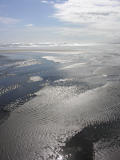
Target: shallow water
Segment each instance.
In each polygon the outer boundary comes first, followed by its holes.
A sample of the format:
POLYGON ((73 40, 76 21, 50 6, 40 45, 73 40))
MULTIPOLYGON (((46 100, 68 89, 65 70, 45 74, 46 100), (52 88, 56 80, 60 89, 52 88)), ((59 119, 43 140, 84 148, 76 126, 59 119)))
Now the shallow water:
POLYGON ((0 56, 0 159, 4 160, 76 160, 80 159, 85 160, 120 160, 120 124, 120 63, 119 46, 103 46, 91 47, 81 48, 80 52, 69 53, 41 53, 35 52, 1 53, 0 56))

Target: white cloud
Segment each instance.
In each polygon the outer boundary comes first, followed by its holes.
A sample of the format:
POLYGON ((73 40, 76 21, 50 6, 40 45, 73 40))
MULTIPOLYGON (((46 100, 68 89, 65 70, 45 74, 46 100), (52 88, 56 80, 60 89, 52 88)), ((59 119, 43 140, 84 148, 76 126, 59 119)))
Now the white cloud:
POLYGON ((41 0, 42 3, 47 4, 55 4, 55 1, 51 0, 41 0))
POLYGON ((62 3, 57 2, 53 5, 55 9, 55 12, 53 16, 54 17, 59 20, 63 22, 67 22, 69 24, 74 24, 70 26, 65 28, 64 28, 60 31, 63 36, 64 33, 64 36, 68 37, 68 39, 72 38, 78 40, 78 41, 83 39, 84 40, 92 41, 105 42, 111 41, 113 42, 117 35, 118 39, 117 37, 118 41, 120 38, 119 34, 120 32, 120 0, 67 0, 65 1, 60 2, 62 3))
POLYGON ((110 21, 118 21, 116 20, 120 19, 120 1, 116 0, 69 0, 62 3, 58 3, 54 4, 55 9, 56 7, 56 13, 53 15, 57 18, 62 21, 74 23, 80 24, 81 23, 94 23, 110 21))
POLYGON ((48 1, 46 0, 41 0, 42 3, 48 3, 48 1))
POLYGON ((33 27, 35 25, 33 24, 26 24, 25 27, 33 27))
POLYGON ((1 17, 0 15, 0 23, 5 24, 15 24, 19 22, 21 20, 13 18, 9 17, 1 17))

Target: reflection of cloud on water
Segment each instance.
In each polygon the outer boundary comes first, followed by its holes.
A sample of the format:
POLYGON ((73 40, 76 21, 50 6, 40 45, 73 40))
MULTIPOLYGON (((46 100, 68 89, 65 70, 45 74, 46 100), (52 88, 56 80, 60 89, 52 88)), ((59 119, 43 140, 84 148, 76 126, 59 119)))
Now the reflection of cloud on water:
POLYGON ((29 60, 19 61, 6 64, 4 64, 1 66, 0 67, 10 67, 14 66, 19 67, 28 67, 32 65, 41 64, 40 60, 34 59, 27 59, 29 60))
POLYGON ((64 69, 62 70, 67 69, 78 68, 85 65, 87 63, 78 63, 74 64, 67 66, 61 69, 64 69))
POLYGON ((35 59, 29 59, 31 60, 27 60, 20 62, 18 62, 16 63, 17 67, 25 67, 38 64, 41 64, 41 62, 35 59))
POLYGON ((35 82, 42 81, 44 79, 42 77, 38 76, 33 76, 29 78, 31 82, 32 81, 35 82))
POLYGON ((64 79, 60 79, 53 82, 57 83, 62 82, 67 82, 68 80, 68 82, 73 80, 71 79, 66 79, 68 78, 64 79))
POLYGON ((59 57, 49 56, 43 56, 45 57, 41 57, 47 60, 52 61, 56 63, 66 63, 70 62, 70 61, 63 59, 57 58, 59 57))

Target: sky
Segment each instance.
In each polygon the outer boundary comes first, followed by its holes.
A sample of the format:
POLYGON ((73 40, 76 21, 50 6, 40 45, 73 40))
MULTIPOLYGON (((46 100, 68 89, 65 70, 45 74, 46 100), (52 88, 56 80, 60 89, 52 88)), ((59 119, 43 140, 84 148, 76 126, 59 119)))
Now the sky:
POLYGON ((83 43, 120 43, 120 0, 0 0, 0 43, 47 43, 45 44, 52 43, 76 43, 74 44, 83 43))

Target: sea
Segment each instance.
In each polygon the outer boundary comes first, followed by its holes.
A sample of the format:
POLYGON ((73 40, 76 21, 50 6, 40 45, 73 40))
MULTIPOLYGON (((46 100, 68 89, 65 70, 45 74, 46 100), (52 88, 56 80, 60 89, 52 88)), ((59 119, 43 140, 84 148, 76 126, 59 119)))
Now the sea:
POLYGON ((81 46, 75 49, 59 50, 1 50, 0 53, 0 160, 120 160, 120 44, 99 44, 101 45, 81 46))

